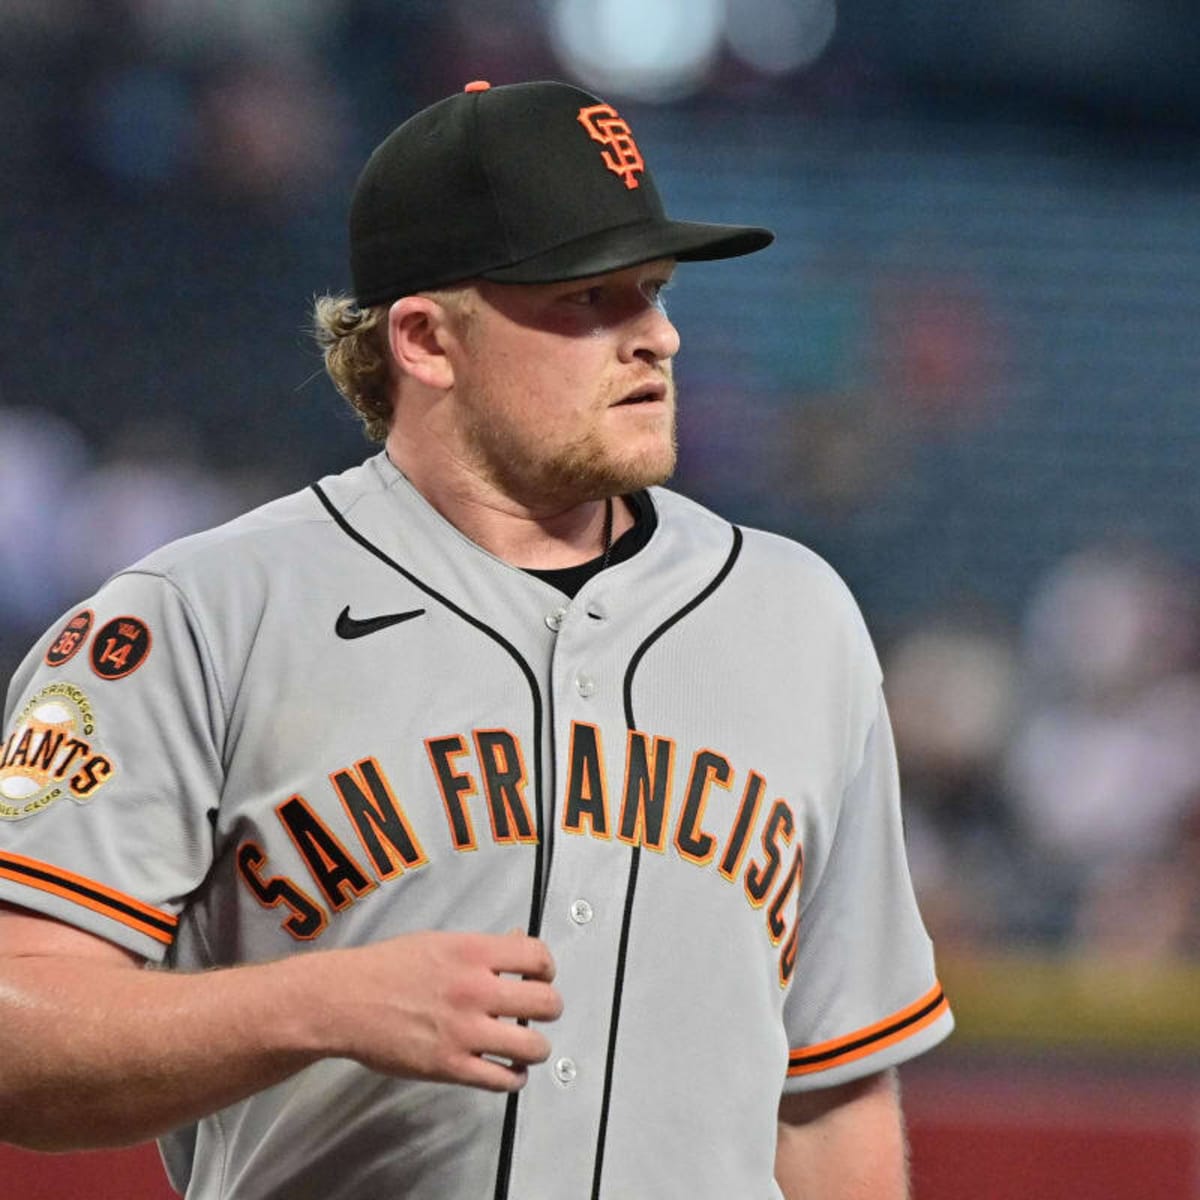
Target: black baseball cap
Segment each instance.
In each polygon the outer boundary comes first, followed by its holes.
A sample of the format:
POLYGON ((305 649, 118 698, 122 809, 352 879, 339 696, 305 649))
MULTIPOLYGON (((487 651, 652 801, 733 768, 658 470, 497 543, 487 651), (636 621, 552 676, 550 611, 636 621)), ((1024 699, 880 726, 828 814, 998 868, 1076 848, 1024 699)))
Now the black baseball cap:
POLYGON ((604 273, 660 258, 707 260, 740 256, 766 247, 775 237, 768 229, 671 220, 666 212, 630 127, 612 106, 572 85, 549 81, 496 86, 477 80, 460 92, 421 111, 394 130, 373 152, 355 185, 349 219, 351 266, 355 298, 362 307, 475 278, 524 284, 564 281, 604 273))

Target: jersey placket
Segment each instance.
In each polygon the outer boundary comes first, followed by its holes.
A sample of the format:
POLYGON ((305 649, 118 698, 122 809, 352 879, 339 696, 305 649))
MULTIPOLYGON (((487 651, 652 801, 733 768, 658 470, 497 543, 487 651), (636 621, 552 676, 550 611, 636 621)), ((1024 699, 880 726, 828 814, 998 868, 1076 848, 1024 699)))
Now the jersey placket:
POLYGON ((597 1139, 610 1080, 609 1044, 614 1008, 614 982, 618 976, 630 851, 618 843, 614 826, 619 799, 620 773, 612 773, 625 755, 625 727, 621 702, 621 664, 613 659, 607 580, 596 579, 575 598, 546 612, 545 623, 555 634, 549 665, 553 768, 552 825, 545 831, 551 844, 540 933, 555 954, 558 984, 573 997, 561 1018, 545 1030, 553 1046, 547 1065, 533 1071, 521 1097, 509 1195, 591 1195, 596 1167, 597 1139))

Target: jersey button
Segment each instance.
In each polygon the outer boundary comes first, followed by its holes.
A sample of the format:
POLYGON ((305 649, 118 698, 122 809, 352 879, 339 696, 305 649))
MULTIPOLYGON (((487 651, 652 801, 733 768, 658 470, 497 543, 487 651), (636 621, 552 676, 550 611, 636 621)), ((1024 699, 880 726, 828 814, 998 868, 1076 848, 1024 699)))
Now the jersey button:
POLYGON ((583 925, 588 923, 593 919, 594 911, 589 902, 585 899, 580 898, 573 902, 570 909, 570 914, 571 918, 576 924, 583 925))
POLYGON ((577 1065, 572 1058, 564 1056, 556 1060, 554 1064, 554 1073, 559 1082, 565 1085, 569 1085, 576 1079, 578 1072, 577 1065))
POLYGON ((592 676, 584 672, 580 672, 576 677, 575 682, 575 686, 578 694, 584 698, 589 698, 596 692, 596 683, 592 676))
POLYGON ((546 614, 544 620, 547 627, 556 632, 560 629, 566 614, 566 609, 560 607, 546 614))

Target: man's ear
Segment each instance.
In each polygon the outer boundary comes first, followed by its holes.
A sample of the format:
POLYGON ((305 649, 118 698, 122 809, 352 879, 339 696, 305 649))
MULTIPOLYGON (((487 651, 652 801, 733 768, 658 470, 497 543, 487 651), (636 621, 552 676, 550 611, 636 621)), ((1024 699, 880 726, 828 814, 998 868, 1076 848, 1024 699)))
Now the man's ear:
POLYGON ((446 350, 452 338, 449 326, 450 314, 446 307, 430 296, 410 295, 395 301, 388 312, 388 341, 394 360, 403 373, 436 390, 446 390, 454 384, 454 369, 446 350))

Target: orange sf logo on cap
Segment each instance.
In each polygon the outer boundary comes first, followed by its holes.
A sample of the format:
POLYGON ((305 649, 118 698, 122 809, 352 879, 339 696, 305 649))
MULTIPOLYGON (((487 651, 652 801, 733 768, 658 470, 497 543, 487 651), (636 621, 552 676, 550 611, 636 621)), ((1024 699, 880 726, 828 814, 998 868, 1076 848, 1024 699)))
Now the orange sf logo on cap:
POLYGON ((645 165, 642 155, 625 120, 610 105, 599 104, 579 109, 578 119, 592 139, 608 147, 601 152, 606 167, 621 178, 628 189, 639 188, 639 181, 635 176, 635 172, 644 172, 645 165))

